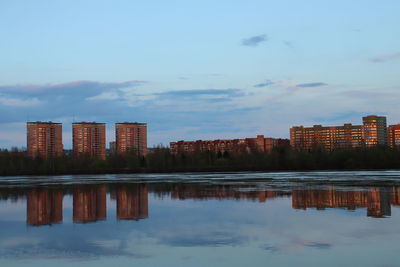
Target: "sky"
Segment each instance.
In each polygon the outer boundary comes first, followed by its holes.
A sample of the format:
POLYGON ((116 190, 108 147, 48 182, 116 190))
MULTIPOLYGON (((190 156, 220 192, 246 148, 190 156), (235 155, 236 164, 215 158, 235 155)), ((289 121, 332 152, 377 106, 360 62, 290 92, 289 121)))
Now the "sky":
POLYGON ((63 147, 71 148, 71 123, 75 121, 94 121, 107 123, 107 141, 115 140, 114 123, 126 121, 144 122, 148 124, 148 144, 152 146, 178 140, 197 140, 254 137, 259 134, 271 137, 289 138, 289 127, 296 125, 341 125, 345 123, 361 124, 362 116, 374 114, 387 116, 389 124, 400 123, 400 110, 397 105, 400 98, 400 0, 384 0, 324 1, 213 0, 192 1, 184 0, 157 1, 113 0, 35 0, 2 0, 0 7, 0 148, 26 147, 26 121, 48 121, 63 122, 63 147))

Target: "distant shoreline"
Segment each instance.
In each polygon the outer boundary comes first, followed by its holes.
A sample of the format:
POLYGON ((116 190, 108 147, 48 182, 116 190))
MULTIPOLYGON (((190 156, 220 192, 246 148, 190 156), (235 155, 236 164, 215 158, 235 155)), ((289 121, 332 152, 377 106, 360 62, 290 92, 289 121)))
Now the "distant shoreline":
POLYGON ((44 159, 38 158, 33 159, 26 156, 24 152, 18 152, 0 151, 0 176, 43 175, 125 174, 183 173, 188 172, 198 173, 211 172, 293 172, 304 171, 354 171, 377 170, 400 170, 400 148, 377 147, 347 150, 326 151, 322 150, 306 151, 297 151, 286 147, 273 150, 269 153, 258 152, 254 153, 219 153, 207 152, 180 154, 173 154, 166 148, 159 148, 150 153, 145 157, 132 154, 123 156, 110 155, 104 160, 90 156, 76 158, 69 156, 44 159))
POLYGON ((220 169, 213 169, 211 168, 202 170, 190 169, 167 171, 128 171, 130 170, 122 171, 124 170, 118 171, 80 171, 57 173, 45 173, 22 172, 15 174, 0 174, 0 177, 5 177, 28 176, 54 176, 77 175, 107 175, 130 174, 169 174, 196 173, 238 173, 243 172, 266 173, 274 173, 297 172, 347 172, 352 171, 356 172, 365 171, 400 171, 400 169, 386 169, 388 168, 380 169, 320 169, 306 170, 302 169, 292 170, 248 170, 242 169, 238 170, 220 169))

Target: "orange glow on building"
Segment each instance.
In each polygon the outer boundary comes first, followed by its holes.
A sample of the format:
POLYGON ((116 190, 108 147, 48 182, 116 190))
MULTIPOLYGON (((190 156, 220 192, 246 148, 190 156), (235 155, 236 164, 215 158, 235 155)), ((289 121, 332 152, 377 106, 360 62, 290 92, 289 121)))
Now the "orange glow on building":
POLYGON ((373 115, 363 117, 363 138, 366 146, 388 145, 387 144, 387 134, 386 117, 373 115))
POLYGON ((253 152, 257 151, 262 152, 271 152, 274 147, 283 146, 289 145, 289 140, 287 139, 263 138, 265 137, 263 135, 259 135, 255 138, 234 139, 216 140, 208 140, 186 141, 179 141, 170 143, 170 150, 172 154, 188 153, 201 152, 206 152, 208 151, 216 153, 220 152, 221 153, 229 152, 230 153, 249 152, 253 152))
POLYGON ((386 136, 386 117, 371 115, 363 118, 363 125, 344 124, 343 126, 329 126, 315 125, 311 127, 295 126, 290 129, 290 142, 292 149, 309 151, 315 148, 321 148, 330 151, 337 149, 354 148, 365 146, 385 145, 387 141, 386 136))
POLYGON ((62 126, 60 123, 46 122, 27 122, 27 144, 28 156, 32 158, 40 157, 41 158, 45 158, 61 156, 63 155, 62 132, 62 126))
POLYGON ((118 155, 131 154, 133 153, 138 155, 145 156, 147 155, 147 124, 143 123, 115 123, 116 145, 116 152, 118 155))
POLYGON ((398 125, 391 125, 389 126, 387 132, 388 130, 388 145, 393 148, 396 147, 400 146, 400 124, 396 124, 398 125))
POLYGON ((73 153, 75 157, 86 155, 93 157, 97 157, 101 159, 105 160, 106 156, 106 144, 105 146, 106 138, 106 132, 104 123, 87 122, 81 122, 77 123, 73 123, 72 127, 73 133, 73 153))

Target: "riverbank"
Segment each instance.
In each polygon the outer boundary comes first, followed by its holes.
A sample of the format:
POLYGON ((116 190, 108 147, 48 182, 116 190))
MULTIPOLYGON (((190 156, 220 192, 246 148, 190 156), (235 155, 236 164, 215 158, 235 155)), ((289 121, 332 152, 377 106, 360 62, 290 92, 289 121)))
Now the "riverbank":
POLYGON ((292 151, 288 148, 275 150, 270 153, 246 153, 236 154, 207 152, 203 153, 172 155, 167 148, 156 149, 145 158, 134 155, 129 155, 122 157, 111 155, 105 160, 87 157, 75 158, 63 156, 58 158, 44 159, 30 159, 22 152, 0 151, 0 176, 30 175, 62 175, 85 174, 118 174, 141 173, 171 173, 194 172, 223 172, 256 171, 270 172, 275 171, 306 171, 351 170, 355 171, 362 170, 385 170, 390 169, 395 170, 400 169, 400 150, 381 147, 349 150, 339 150, 331 152, 316 150, 309 152, 292 151))

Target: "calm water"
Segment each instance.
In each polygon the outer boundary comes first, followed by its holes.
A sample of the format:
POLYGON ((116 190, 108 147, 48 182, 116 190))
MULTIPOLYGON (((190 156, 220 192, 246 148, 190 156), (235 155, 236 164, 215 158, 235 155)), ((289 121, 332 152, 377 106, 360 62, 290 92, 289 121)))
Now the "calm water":
POLYGON ((400 172, 389 171, 385 172, 319 172, 297 173, 255 173, 131 175, 62 176, 54 177, 0 177, 0 266, 71 266, 217 266, 273 266, 277 265, 298 266, 400 266, 400 172))

